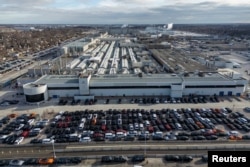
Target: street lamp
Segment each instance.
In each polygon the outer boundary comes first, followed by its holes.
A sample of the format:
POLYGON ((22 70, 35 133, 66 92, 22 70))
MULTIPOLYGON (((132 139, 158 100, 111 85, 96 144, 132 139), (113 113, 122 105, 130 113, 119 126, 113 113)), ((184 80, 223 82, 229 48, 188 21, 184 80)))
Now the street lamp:
POLYGON ((54 141, 52 141, 53 153, 53 157, 56 158, 55 150, 54 145, 54 141))
POLYGON ((144 140, 145 138, 144 143, 144 155, 146 155, 146 131, 144 127, 144 140))

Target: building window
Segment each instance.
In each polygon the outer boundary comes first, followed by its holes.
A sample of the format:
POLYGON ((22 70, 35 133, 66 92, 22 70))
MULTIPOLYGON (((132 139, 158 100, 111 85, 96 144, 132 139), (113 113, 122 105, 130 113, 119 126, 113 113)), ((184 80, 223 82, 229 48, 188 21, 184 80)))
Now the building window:
POLYGON ((192 86, 194 85, 190 86, 185 86, 185 88, 236 88, 236 85, 200 85, 192 86))
POLYGON ((27 103, 28 102, 39 102, 44 101, 44 93, 40 93, 42 94, 32 95, 25 95, 27 103))
POLYGON ((99 86, 97 87, 93 86, 88 88, 93 89, 138 89, 142 88, 140 89, 147 88, 152 88, 150 89, 155 88, 171 88, 171 86, 113 86, 107 87, 109 86, 99 86))
POLYGON ((78 87, 48 87, 48 90, 77 90, 80 88, 78 87))

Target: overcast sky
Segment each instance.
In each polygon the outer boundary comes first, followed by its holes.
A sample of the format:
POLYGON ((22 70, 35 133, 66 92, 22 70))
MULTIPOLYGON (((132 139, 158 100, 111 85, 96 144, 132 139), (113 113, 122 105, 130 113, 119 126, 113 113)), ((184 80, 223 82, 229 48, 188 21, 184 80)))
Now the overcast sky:
POLYGON ((172 23, 250 23, 250 0, 0 0, 0 24, 78 24, 154 24, 161 23, 159 24, 172 23))

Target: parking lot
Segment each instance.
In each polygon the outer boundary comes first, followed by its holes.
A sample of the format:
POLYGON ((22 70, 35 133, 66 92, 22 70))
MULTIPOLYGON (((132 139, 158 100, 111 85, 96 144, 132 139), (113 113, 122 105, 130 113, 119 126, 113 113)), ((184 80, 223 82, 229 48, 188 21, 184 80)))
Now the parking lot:
MULTIPOLYGON (((20 103, 7 106, 1 106, 0 119, 3 125, 0 129, 1 135, 1 142, 7 142, 0 145, 18 144, 21 145, 33 143, 34 144, 48 144, 52 142, 59 143, 80 143, 85 144, 98 142, 111 143, 128 142, 160 142, 179 141, 194 142, 198 140, 207 141, 215 140, 228 141, 246 140, 249 139, 249 123, 250 113, 243 111, 245 107, 249 106, 249 100, 239 97, 231 97, 227 96, 214 98, 214 96, 208 97, 188 97, 176 99, 167 97, 100 97, 96 100, 80 101, 75 101, 72 105, 72 99, 68 99, 66 104, 59 104, 59 99, 51 99, 50 101, 36 105, 31 105, 25 104, 21 96, 18 99, 20 103)), ((188 165, 197 166, 205 166, 206 163, 201 162, 201 158, 195 158, 191 163, 167 162, 169 166, 184 166, 188 165)), ((84 160, 78 165, 93 166, 103 165, 111 166, 115 166, 118 164, 109 164, 103 163, 99 160, 84 160)), ((145 166, 151 166, 157 163, 160 166, 165 166, 166 160, 159 158, 147 158, 148 162, 145 166)), ((131 158, 128 162, 120 164, 122 166, 131 166, 131 158)), ((10 96, 7 100, 13 100, 10 96)))
POLYGON ((183 140, 187 141, 198 140, 245 140, 249 139, 248 133, 250 130, 250 120, 248 115, 241 109, 236 111, 237 103, 248 103, 239 97, 228 97, 223 98, 215 96, 212 97, 182 98, 178 99, 158 98, 151 98, 115 99, 111 97, 107 105, 107 99, 87 100, 72 104, 60 104, 64 106, 57 106, 54 110, 40 113, 36 113, 37 108, 33 106, 34 112, 23 113, 14 111, 1 117, 1 139, 3 143, 12 144, 35 143, 52 143, 50 142, 63 143, 77 142, 120 141, 153 140, 160 140, 164 141, 173 140, 183 140), (233 103, 233 107, 215 107, 227 102, 233 103), (104 109, 100 106, 109 106, 112 105, 112 109, 104 109), (135 106, 131 108, 124 107, 126 105, 135 106), (56 108, 65 108, 59 112, 56 108), (211 106, 205 108, 204 105, 211 106), (117 106, 122 106, 125 108, 120 108, 117 106), (161 108, 156 108, 160 106, 165 106, 161 108), (67 110, 67 106, 72 109, 67 110), (73 111, 72 108, 78 108, 73 111), (187 107, 188 105, 193 107, 187 107))

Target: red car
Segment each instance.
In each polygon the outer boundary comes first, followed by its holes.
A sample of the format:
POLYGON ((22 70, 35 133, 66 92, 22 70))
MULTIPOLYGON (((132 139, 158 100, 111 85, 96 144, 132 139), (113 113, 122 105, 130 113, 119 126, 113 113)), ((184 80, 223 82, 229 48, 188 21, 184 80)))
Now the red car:
POLYGON ((22 136, 25 138, 29 136, 29 131, 23 131, 21 135, 22 136))

